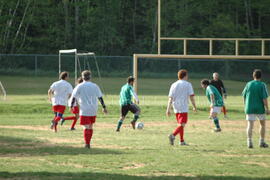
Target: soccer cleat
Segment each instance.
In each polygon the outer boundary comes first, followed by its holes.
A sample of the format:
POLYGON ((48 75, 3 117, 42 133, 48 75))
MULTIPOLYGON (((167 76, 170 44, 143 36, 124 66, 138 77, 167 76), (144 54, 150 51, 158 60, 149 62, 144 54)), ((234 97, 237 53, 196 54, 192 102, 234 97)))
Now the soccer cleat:
POLYGON ((131 121, 132 128, 135 130, 135 126, 136 122, 131 121))
POLYGON ((83 147, 90 149, 90 144, 85 144, 85 146, 83 147))
POLYGON ((120 132, 120 129, 116 129, 116 132, 120 132))
POLYGON ((172 145, 174 145, 175 136, 172 134, 171 133, 168 137, 169 139, 169 143, 172 145))
POLYGON ((60 122, 62 127, 63 123, 64 125, 65 119, 64 118, 61 118, 60 122))
POLYGON ((217 132, 221 132, 221 128, 216 128, 212 131, 217 132))
POLYGON ((74 131, 72 130, 77 130, 73 127, 68 130, 74 131))
POLYGON ((184 140, 183 142, 179 142, 179 145, 184 146, 188 146, 188 145, 184 140))
POLYGON ((260 143, 260 147, 263 148, 268 148, 269 147, 268 144, 264 143, 266 142, 261 142, 263 143, 260 143))
POLYGON ((249 141, 247 143, 247 147, 251 149, 253 148, 253 143, 249 141))

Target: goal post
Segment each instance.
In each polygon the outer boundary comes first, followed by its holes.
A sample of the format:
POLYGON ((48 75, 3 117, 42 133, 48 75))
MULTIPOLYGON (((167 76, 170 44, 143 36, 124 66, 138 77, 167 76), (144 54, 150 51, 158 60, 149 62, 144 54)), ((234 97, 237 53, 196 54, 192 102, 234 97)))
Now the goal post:
POLYGON ((3 99, 5 102, 6 98, 6 94, 7 96, 6 91, 1 81, 0 82, 0 88, 3 94, 3 99))

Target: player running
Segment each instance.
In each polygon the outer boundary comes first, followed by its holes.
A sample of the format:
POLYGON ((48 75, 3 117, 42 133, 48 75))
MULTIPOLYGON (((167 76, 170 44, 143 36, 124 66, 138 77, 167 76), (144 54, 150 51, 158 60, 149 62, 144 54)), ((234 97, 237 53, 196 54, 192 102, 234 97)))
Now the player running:
MULTIPOLYGON (((75 116, 66 117, 62 117, 61 122, 60 120, 62 126, 66 119, 67 120, 73 120, 72 124, 70 129, 71 131, 76 130, 75 127, 76 123, 79 118, 79 109, 76 101, 74 102, 73 107, 71 107, 71 103, 72 99, 70 97, 69 102, 69 104, 68 102, 70 109, 71 113, 75 114, 73 115, 75 116)), ((83 80, 80 76, 77 80, 77 85, 83 82, 83 80)))
POLYGON ((55 117, 52 121, 51 125, 51 129, 54 129, 55 132, 57 132, 57 127, 58 121, 60 121, 63 116, 68 100, 71 95, 73 89, 70 83, 68 82, 67 81, 69 77, 69 76, 68 72, 61 72, 59 76, 59 81, 53 83, 48 91, 48 98, 51 103, 52 103, 53 107, 53 111, 55 115, 55 117))
POLYGON ((107 111, 105 104, 103 100, 101 91, 98 85, 94 83, 91 82, 91 72, 87 70, 86 70, 82 72, 82 76, 83 82, 76 86, 72 93, 72 100, 71 107, 75 107, 74 106, 75 101, 77 101, 80 108, 80 113, 79 111, 80 119, 80 124, 85 127, 84 128, 84 134, 85 148, 90 148, 90 143, 92 138, 93 132, 93 124, 94 124, 96 120, 96 116, 98 108, 98 102, 97 100, 98 98, 103 108, 103 111, 106 115, 107 111))
POLYGON ((127 83, 123 86, 122 86, 120 94, 120 100, 121 112, 121 116, 118 122, 116 131, 119 132, 125 118, 129 111, 131 111, 134 115, 134 117, 132 121, 131 122, 132 128, 135 129, 135 126, 136 122, 139 118, 140 113, 140 109, 137 105, 132 102, 132 95, 134 98, 136 103, 139 104, 139 100, 137 95, 134 91, 133 88, 133 84, 135 80, 134 78, 130 76, 130 77, 127 78, 127 83))
POLYGON ((187 144, 184 140, 184 128, 188 120, 188 110, 189 98, 192 103, 194 112, 195 111, 197 111, 194 97, 194 93, 193 88, 191 83, 187 81, 188 79, 188 74, 187 70, 183 69, 178 72, 178 78, 179 80, 173 83, 170 88, 169 94, 169 98, 167 108, 166 115, 168 116, 172 115, 171 114, 170 110, 173 105, 174 113, 176 114, 176 118, 178 125, 177 127, 172 134, 169 135, 169 141, 171 145, 174 145, 175 136, 179 134, 180 136, 180 140, 179 144, 182 145, 187 145, 187 144))
POLYGON ((221 130, 218 117, 217 115, 221 112, 221 108, 222 108, 224 104, 223 103, 223 99, 220 94, 218 90, 212 84, 211 86, 209 80, 205 79, 204 78, 201 82, 201 87, 205 89, 206 89, 206 95, 210 104, 210 116, 213 121, 215 125, 214 133, 215 132, 220 132, 221 130))
POLYGON ((260 126, 260 139, 259 146, 262 148, 267 148, 268 146, 269 145, 265 143, 265 137, 266 121, 265 123, 266 118, 265 113, 269 115, 270 113, 268 106, 268 94, 267 87, 265 83, 261 82, 261 78, 262 74, 261 70, 257 69, 255 69, 253 73, 253 78, 255 79, 247 83, 242 93, 242 94, 244 98, 245 107, 245 111, 247 123, 247 144, 248 148, 253 148, 252 135, 253 128, 255 120, 259 118, 260 126))
MULTIPOLYGON (((213 74, 213 78, 210 82, 210 84, 217 88, 217 89, 223 98, 226 99, 227 97, 226 90, 222 80, 219 78, 219 74, 216 72, 214 73, 213 74)), ((222 108, 222 110, 224 114, 224 118, 228 118, 227 115, 227 111, 225 105, 225 103, 222 108)))

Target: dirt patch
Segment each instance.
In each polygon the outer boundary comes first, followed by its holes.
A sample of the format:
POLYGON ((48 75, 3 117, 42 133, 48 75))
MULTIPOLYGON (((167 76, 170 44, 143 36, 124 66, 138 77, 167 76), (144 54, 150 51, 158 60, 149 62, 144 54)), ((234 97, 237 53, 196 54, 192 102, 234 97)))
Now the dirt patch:
POLYGON ((268 168, 270 167, 269 164, 262 162, 242 162, 242 164, 253 165, 257 165, 261 167, 268 168))
POLYGON ((123 170, 136 169, 141 168, 145 166, 145 164, 141 163, 130 163, 132 164, 128 164, 127 166, 120 168, 123 170))
POLYGON ((50 130, 48 126, 13 126, 5 125, 1 125, 0 128, 11 129, 17 129, 30 130, 34 130, 41 131, 39 130, 46 131, 50 130))
POLYGON ((43 141, 44 141, 44 140, 49 142, 53 144, 68 143, 76 143, 81 142, 82 139, 80 138, 74 138, 70 139, 58 138, 55 137, 51 138, 53 137, 48 138, 40 137, 41 138, 37 138, 39 139, 43 141))

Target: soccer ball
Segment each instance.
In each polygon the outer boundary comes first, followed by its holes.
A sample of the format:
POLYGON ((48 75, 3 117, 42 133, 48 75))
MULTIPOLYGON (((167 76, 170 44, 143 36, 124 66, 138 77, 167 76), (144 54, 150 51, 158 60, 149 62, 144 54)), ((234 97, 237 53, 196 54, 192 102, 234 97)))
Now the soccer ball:
POLYGON ((136 125, 136 129, 140 129, 139 130, 143 129, 144 125, 142 122, 137 122, 136 125))

